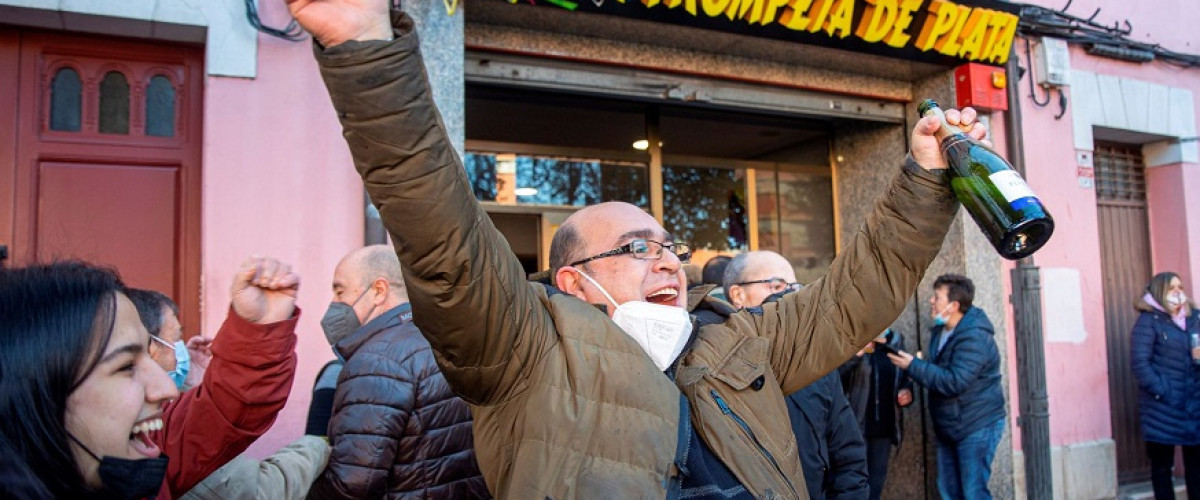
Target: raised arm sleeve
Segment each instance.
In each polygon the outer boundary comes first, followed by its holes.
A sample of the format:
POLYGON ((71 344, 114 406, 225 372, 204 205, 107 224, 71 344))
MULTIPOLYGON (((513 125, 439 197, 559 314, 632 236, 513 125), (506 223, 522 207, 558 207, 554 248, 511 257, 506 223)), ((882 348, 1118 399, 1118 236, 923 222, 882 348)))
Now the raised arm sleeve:
POLYGON ((356 167, 391 236, 404 271, 416 323, 433 347, 446 379, 460 396, 473 404, 493 404, 507 400, 525 387, 521 382, 555 338, 549 312, 526 281, 522 267, 473 196, 460 159, 451 146, 431 94, 411 19, 397 12, 393 42, 348 42, 323 51, 318 47, 318 63, 344 131, 356 167))
POLYGON ((771 362, 785 394, 794 392, 838 367, 892 323, 901 312, 940 249, 958 206, 944 173, 927 171, 908 158, 904 167, 878 199, 863 225, 849 240, 824 277, 801 290, 763 307, 763 314, 737 313, 731 322, 748 321, 743 327, 772 340, 771 362))

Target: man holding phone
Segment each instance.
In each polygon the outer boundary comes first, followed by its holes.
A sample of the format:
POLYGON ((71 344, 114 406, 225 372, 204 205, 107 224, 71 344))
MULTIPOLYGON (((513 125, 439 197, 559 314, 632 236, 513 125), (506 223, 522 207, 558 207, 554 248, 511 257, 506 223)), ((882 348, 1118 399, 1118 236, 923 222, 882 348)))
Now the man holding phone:
POLYGON ((938 487, 942 498, 950 500, 992 499, 988 486, 995 450, 1004 432, 1005 414, 1000 372, 1000 358, 994 338, 994 328, 984 311, 973 306, 974 286, 970 279, 959 275, 947 274, 935 279, 931 301, 934 323, 929 360, 917 359, 903 351, 887 356, 896 366, 907 371, 909 377, 929 390, 930 409, 937 439, 938 487))

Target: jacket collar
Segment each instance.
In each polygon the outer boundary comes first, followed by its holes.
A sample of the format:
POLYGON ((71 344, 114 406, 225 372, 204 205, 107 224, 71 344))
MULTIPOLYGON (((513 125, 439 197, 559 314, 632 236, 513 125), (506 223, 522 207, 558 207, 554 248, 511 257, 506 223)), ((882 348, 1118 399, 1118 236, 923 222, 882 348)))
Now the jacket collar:
MULTIPOLYGON (((941 357, 942 353, 962 334, 968 331, 979 330, 985 332, 989 335, 994 335, 994 327, 984 312, 978 306, 974 306, 968 310, 960 320, 951 333, 952 337, 945 342, 941 349, 937 349, 933 354, 933 359, 935 360, 941 357)), ((931 339, 932 345, 936 350, 941 338, 945 333, 945 326, 936 326, 932 328, 933 334, 931 339)))
POLYGON ((378 333, 385 330, 402 324, 411 321, 411 303, 404 303, 389 310, 360 327, 353 333, 335 344, 334 349, 345 360, 350 359, 364 344, 378 333))

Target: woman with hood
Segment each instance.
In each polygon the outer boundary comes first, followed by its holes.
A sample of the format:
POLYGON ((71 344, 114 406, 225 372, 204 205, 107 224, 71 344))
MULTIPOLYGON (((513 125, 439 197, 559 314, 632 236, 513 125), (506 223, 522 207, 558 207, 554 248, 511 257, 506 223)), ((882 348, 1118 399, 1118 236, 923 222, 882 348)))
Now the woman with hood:
POLYGON ((1139 405, 1142 429, 1151 466, 1151 477, 1156 500, 1174 499, 1172 472, 1176 446, 1182 446, 1187 489, 1190 500, 1200 500, 1200 348, 1194 341, 1200 334, 1200 317, 1187 297, 1180 277, 1174 272, 1163 272, 1154 276, 1135 306, 1140 313, 1131 333, 1131 365, 1139 385, 1139 405))

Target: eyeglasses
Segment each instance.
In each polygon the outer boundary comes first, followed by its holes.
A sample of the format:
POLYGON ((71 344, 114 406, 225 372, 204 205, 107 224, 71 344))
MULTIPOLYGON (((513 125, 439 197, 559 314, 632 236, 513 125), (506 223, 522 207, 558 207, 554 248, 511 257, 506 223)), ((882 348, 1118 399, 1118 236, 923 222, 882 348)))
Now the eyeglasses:
POLYGON ((632 254, 635 258, 645 260, 661 258, 665 249, 678 257, 681 262, 686 263, 690 260, 691 249, 687 244, 680 242, 666 243, 639 238, 632 240, 626 244, 616 248, 593 256, 570 263, 571 267, 603 258, 627 254, 632 254))
POLYGON ((799 290, 804 286, 800 283, 796 282, 787 282, 785 279, 777 277, 771 277, 773 278, 736 283, 734 284, 737 285, 742 286, 754 284, 768 284, 771 290, 776 293, 781 292, 794 292, 799 290))

